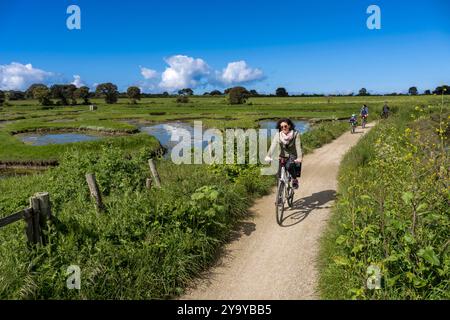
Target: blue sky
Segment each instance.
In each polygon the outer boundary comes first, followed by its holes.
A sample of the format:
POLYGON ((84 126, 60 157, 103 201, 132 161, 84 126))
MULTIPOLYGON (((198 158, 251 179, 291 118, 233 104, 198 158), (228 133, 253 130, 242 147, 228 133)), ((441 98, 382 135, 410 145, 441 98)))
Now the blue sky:
POLYGON ((234 1, 201 0, 193 1, 162 1, 48 0, 32 1, 0 1, 0 89, 23 87, 37 80, 48 83, 74 80, 73 75, 79 75, 79 82, 88 85, 109 81, 117 84, 121 90, 130 85, 138 85, 148 92, 174 91, 181 86, 195 87, 196 92, 239 85, 269 93, 283 85, 289 92, 346 93, 365 87, 372 92, 404 92, 413 84, 422 91, 450 82, 450 2, 446 0, 408 1, 354 0, 332 1, 234 1), (81 30, 68 30, 66 26, 67 6, 77 4, 81 10, 81 30), (373 3, 381 8, 381 30, 369 30, 366 25, 367 15, 366 10, 373 3), (148 69, 153 70, 147 80, 142 73, 148 69))

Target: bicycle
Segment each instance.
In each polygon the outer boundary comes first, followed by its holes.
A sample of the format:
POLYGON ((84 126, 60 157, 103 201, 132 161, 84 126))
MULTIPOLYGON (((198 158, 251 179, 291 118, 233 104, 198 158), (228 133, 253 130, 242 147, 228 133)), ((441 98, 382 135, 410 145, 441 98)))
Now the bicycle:
POLYGON ((356 132, 357 122, 358 121, 352 121, 354 122, 350 122, 351 126, 351 133, 354 134, 356 132))
POLYGON ((294 189, 292 183, 293 178, 286 168, 286 164, 287 160, 286 158, 280 158, 280 173, 278 179, 278 185, 275 204, 276 210, 276 214, 277 224, 281 225, 286 201, 291 209, 293 205, 294 189))
POLYGON ((361 116, 362 118, 362 128, 365 128, 367 121, 367 119, 368 115, 363 115, 361 116))

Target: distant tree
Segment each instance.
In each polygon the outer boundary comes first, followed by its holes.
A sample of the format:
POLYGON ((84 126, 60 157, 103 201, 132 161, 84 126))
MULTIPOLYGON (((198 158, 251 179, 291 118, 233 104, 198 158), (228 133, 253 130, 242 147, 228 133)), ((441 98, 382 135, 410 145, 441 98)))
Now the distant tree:
POLYGON ((428 89, 424 91, 424 94, 427 95, 431 95, 431 90, 428 90, 428 89))
POLYGON ((162 93, 163 98, 164 97, 168 97, 169 95, 170 94, 166 91, 162 93))
POLYGON ((188 103, 189 101, 189 97, 186 95, 179 95, 176 100, 177 103, 188 103))
POLYGON ((188 88, 185 88, 178 91, 179 96, 180 95, 192 96, 194 93, 192 89, 188 88))
POLYGON ((209 92, 205 92, 204 91, 203 96, 208 96, 211 94, 209 92))
POLYGON ((222 95, 222 92, 218 90, 214 90, 210 92, 210 94, 211 96, 222 95))
POLYGON ((446 85, 442 85, 444 86, 438 86, 433 92, 434 94, 441 95, 441 94, 448 95, 450 94, 450 86, 446 85))
POLYGON ((127 90, 127 95, 129 98, 132 104, 136 104, 136 101, 141 99, 141 91, 139 87, 134 86, 130 86, 127 90))
POLYGON ((367 96, 368 94, 368 92, 366 88, 361 88, 359 91, 359 96, 367 96))
POLYGON ((253 89, 249 91, 250 96, 255 97, 259 95, 257 91, 253 89))
POLYGON ((275 93, 277 97, 285 97, 289 96, 289 95, 285 88, 281 87, 279 88, 277 88, 275 93))
POLYGON ((26 99, 33 99, 34 97, 34 89, 39 88, 46 88, 48 87, 44 84, 42 84, 36 83, 38 84, 33 84, 25 91, 25 95, 26 99))
POLYGON ((109 104, 113 104, 117 102, 119 93, 116 85, 115 85, 111 83, 101 83, 103 84, 99 84, 96 88, 96 94, 104 97, 106 103, 109 104))
POLYGON ((411 95, 416 95, 418 94, 418 90, 417 87, 413 86, 414 87, 410 87, 408 91, 408 94, 411 95))
POLYGON ((232 88, 228 88, 224 90, 224 94, 226 95, 230 93, 228 92, 230 92, 232 88))
POLYGON ((81 99, 83 100, 83 104, 86 105, 90 104, 89 98, 90 96, 89 87, 85 86, 82 86, 76 90, 74 94, 75 98, 81 99))
POLYGON ((52 86, 51 86, 50 90, 52 97, 59 100, 59 104, 64 105, 68 105, 70 99, 72 104, 76 104, 75 94, 74 94, 77 89, 76 85, 70 84, 56 84, 52 86))
POLYGON ((4 91, 0 90, 0 106, 4 104, 3 103, 5 102, 6 97, 4 91))
POLYGON ((9 100, 13 101, 14 100, 24 100, 25 98, 25 92, 16 90, 11 90, 6 93, 6 94, 9 100))
POLYGON ((51 96, 51 91, 45 86, 39 86, 33 89, 33 98, 38 100, 41 105, 46 106, 52 105, 51 96))
POLYGON ((243 87, 238 87, 240 86, 231 88, 228 94, 228 100, 230 104, 244 104, 250 95, 248 91, 243 87))

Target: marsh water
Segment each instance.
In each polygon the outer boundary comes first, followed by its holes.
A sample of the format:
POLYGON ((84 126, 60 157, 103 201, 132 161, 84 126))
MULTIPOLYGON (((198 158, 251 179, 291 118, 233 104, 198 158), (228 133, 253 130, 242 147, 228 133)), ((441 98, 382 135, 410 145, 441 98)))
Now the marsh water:
MULTIPOLYGON (((190 141, 183 140, 191 146, 204 148, 208 145, 208 141, 204 141, 200 138, 195 141, 193 124, 181 122, 172 122, 168 123, 158 124, 140 127, 140 130, 149 134, 157 138, 160 142, 167 150, 166 156, 175 146, 179 144, 181 139, 179 136, 185 132, 189 132, 191 139, 190 141), (172 138, 174 138, 178 137, 176 141, 172 141, 172 138)), ((267 135, 270 135, 270 129, 275 129, 277 121, 273 120, 263 120, 259 122, 260 128, 269 130, 267 135)), ((309 122, 297 120, 299 121, 293 121, 297 130, 303 133, 309 130, 310 126, 309 122)), ((204 134, 205 129, 203 131, 204 134)))
POLYGON ((34 134, 23 134, 20 138, 24 143, 29 144, 35 146, 40 146, 52 144, 64 144, 76 142, 83 142, 97 140, 102 138, 97 136, 80 133, 62 133, 42 134, 38 134, 32 133, 34 134))
POLYGON ((191 138, 190 141, 183 140, 185 144, 199 148, 204 148, 207 146, 207 142, 201 139, 195 139, 198 138, 194 136, 194 127, 191 123, 175 122, 169 122, 171 123, 154 124, 156 125, 145 126, 138 128, 143 132, 145 132, 153 136, 158 139, 162 146, 164 146, 167 150, 166 156, 176 145, 180 143, 181 138, 177 138, 178 137, 187 132, 189 132, 191 138), (172 142, 172 138, 178 139, 172 142))
MULTIPOLYGON (((190 136, 190 141, 185 139, 183 141, 191 146, 204 149, 208 143, 207 141, 203 141, 201 137, 194 137, 194 127, 192 123, 178 122, 172 122, 142 126, 138 129, 153 136, 159 140, 161 144, 168 150, 167 154, 177 145, 180 143, 182 135, 188 132, 190 136)), ((37 133, 20 135, 20 139, 25 143, 35 146, 40 146, 52 144, 62 144, 78 142, 92 141, 101 139, 101 137, 82 133, 58 133, 38 134, 37 133)), ((267 135, 270 135, 270 130, 276 128, 277 121, 273 120, 262 120, 258 123, 260 128, 269 130, 267 135)), ((297 120, 293 121, 297 130, 303 133, 310 129, 310 124, 306 121, 297 120)))

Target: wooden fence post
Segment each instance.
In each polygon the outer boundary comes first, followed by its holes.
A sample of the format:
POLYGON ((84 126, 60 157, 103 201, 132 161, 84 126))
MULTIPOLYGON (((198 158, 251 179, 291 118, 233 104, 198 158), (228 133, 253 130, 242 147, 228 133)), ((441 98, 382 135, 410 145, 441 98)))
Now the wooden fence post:
POLYGON ((48 244, 47 243, 47 237, 45 233, 42 232, 47 228, 47 224, 52 218, 50 199, 50 196, 48 192, 39 192, 34 195, 38 200, 39 204, 39 220, 41 243, 44 245, 48 244))
POLYGON ((35 245, 39 244, 46 245, 47 243, 47 234, 44 232, 47 228, 47 222, 52 218, 49 192, 39 192, 29 198, 30 207, 24 209, 7 217, 0 219, 0 228, 23 219, 26 223, 25 233, 26 233, 28 243, 35 245))
POLYGON ((148 178, 146 180, 146 187, 147 189, 151 189, 152 181, 152 179, 148 178))
POLYGON ((104 210, 104 206, 103 204, 101 195, 96 181, 95 174, 86 174, 86 180, 88 184, 90 191, 91 196, 95 199, 96 208, 98 212, 102 212, 104 210))
POLYGON ((31 207, 30 210, 25 211, 24 216, 25 222, 26 220, 27 225, 25 230, 28 242, 28 243, 33 244, 34 242, 34 238, 33 225, 34 227, 33 218, 33 210, 31 207))
POLYGON ((154 162, 153 159, 149 159, 148 161, 150 169, 151 172, 154 179, 154 180, 156 187, 161 188, 161 183, 160 178, 158 173, 154 162))

